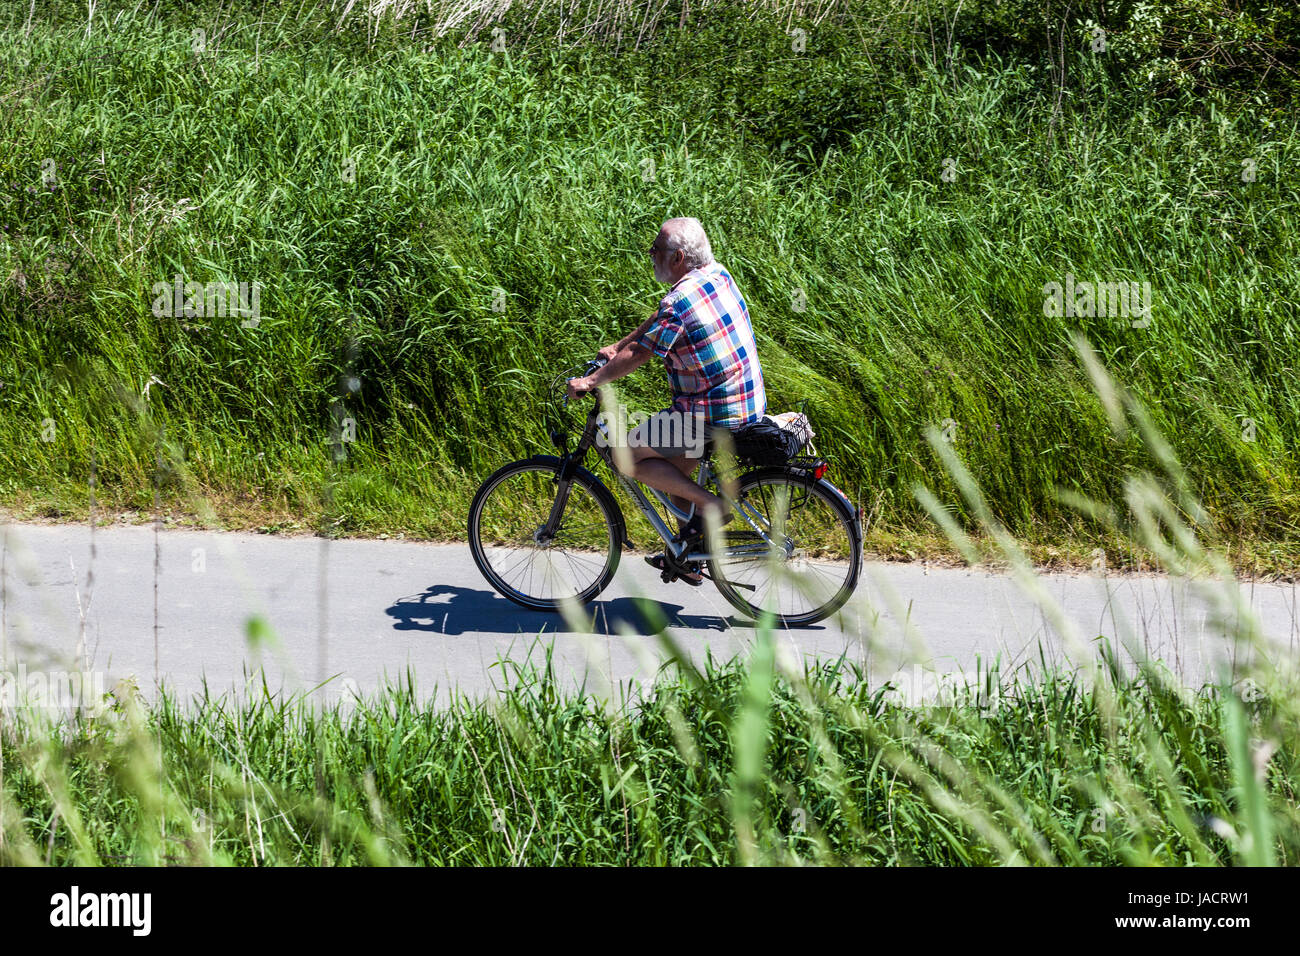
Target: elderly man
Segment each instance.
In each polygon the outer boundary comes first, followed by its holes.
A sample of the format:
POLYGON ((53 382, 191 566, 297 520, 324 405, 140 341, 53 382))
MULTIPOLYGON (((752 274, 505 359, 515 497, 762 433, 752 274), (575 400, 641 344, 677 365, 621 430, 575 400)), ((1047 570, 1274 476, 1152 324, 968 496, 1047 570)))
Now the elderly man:
MULTIPOLYGON (((716 428, 735 429, 758 419, 767 411, 764 384, 747 307, 731 275, 713 259, 709 241, 698 219, 677 217, 664 223, 649 250, 656 280, 672 286, 654 314, 623 339, 598 351, 609 362, 591 375, 568 381, 570 397, 626 376, 655 356, 662 357, 674 396, 673 406, 644 421, 627 435, 633 478, 668 494, 679 508, 694 504, 695 516, 681 528, 681 541, 704 534, 704 518, 716 527, 732 520, 723 501, 693 481, 704 439, 716 428)), ((694 586, 702 583, 702 575, 696 570, 682 578, 694 586)), ((646 560, 662 571, 666 566, 663 554, 646 560)))

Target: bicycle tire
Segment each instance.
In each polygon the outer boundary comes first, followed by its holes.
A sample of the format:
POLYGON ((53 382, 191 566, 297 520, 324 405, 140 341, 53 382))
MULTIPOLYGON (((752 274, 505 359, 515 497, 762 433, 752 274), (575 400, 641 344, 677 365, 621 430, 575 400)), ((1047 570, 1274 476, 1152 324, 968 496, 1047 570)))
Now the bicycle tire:
MULTIPOLYGON (((824 480, 810 480, 802 472, 779 468, 764 468, 739 476, 737 487, 738 501, 763 484, 785 484, 803 494, 813 496, 830 510, 846 533, 849 544, 848 565, 843 582, 830 599, 806 612, 795 614, 772 612, 777 626, 786 628, 807 626, 827 618, 842 608, 856 589, 862 566, 862 541, 855 514, 840 492, 824 480)), ((759 620, 767 612, 761 601, 751 602, 742 594, 738 583, 728 579, 727 572, 718 557, 709 560, 710 574, 719 592, 734 608, 751 617, 759 620)), ((734 543, 744 536, 757 537, 737 520, 721 534, 724 542, 734 543)))
MULTIPOLYGON (((512 477, 531 472, 539 476, 548 476, 557 484, 562 466, 561 460, 552 456, 535 456, 507 464, 485 479, 477 491, 469 509, 468 536, 471 552, 477 567, 495 591, 516 604, 533 610, 556 611, 570 598, 583 605, 590 602, 611 582, 618 567, 626 534, 622 512, 609 490, 590 472, 580 467, 573 468, 570 504, 574 493, 587 494, 604 519, 604 562, 590 583, 569 594, 546 596, 526 593, 506 580, 488 552, 482 525, 484 511, 493 493, 512 477)), ((535 551, 547 551, 549 547, 537 546, 535 551)), ((543 503, 548 510, 553 498, 543 503)), ((521 542, 514 550, 525 548, 521 542)))

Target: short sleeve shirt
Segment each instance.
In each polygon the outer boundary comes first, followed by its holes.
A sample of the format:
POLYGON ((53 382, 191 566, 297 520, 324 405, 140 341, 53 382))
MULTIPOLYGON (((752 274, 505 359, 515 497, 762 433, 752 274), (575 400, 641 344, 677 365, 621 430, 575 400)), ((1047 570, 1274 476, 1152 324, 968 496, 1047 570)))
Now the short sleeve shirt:
POLYGON ((663 358, 674 396, 673 408, 690 415, 701 409, 710 425, 733 429, 760 418, 767 411, 763 379, 747 307, 731 275, 716 261, 687 273, 661 301, 655 320, 637 343, 663 358))

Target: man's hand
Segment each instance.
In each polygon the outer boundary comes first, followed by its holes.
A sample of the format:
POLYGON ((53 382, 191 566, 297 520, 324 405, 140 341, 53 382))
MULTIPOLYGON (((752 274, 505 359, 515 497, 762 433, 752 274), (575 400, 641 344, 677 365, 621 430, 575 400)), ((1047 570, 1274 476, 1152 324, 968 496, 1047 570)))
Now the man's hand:
POLYGON ((597 353, 597 357, 609 361, 613 359, 616 354, 620 351, 620 343, 615 343, 601 348, 597 353))
POLYGON ((625 347, 616 353, 615 357, 586 377, 568 379, 566 393, 570 399, 576 398, 580 393, 591 391, 625 376, 647 362, 655 354, 649 350, 639 347, 625 347))
POLYGON ((586 377, 568 379, 566 393, 570 400, 578 398, 582 393, 591 391, 595 387, 591 381, 586 377))

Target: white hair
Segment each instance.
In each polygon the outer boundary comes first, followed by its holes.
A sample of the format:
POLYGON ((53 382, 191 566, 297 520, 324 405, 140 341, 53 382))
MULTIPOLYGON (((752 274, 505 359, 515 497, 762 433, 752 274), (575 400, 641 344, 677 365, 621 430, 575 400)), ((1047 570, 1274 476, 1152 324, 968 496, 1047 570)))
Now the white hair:
POLYGON ((670 252, 681 250, 684 254, 684 262, 691 269, 700 268, 709 264, 714 260, 709 240, 699 220, 692 217, 681 217, 668 220, 662 226, 667 231, 666 250, 670 252))

